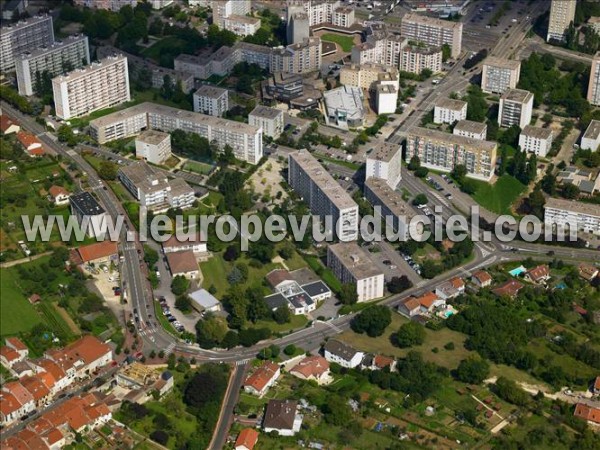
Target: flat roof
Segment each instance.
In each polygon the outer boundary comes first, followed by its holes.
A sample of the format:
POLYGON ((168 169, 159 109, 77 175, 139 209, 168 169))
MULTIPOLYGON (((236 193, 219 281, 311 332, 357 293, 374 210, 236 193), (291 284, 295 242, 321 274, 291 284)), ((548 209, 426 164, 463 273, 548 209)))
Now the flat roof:
POLYGON ((378 199, 396 216, 404 216, 408 220, 415 216, 415 210, 403 199, 401 194, 390 188, 386 181, 382 179, 371 177, 365 181, 365 186, 369 188, 378 199))
POLYGON ((467 102, 458 99, 442 98, 436 102, 435 107, 452 110, 455 111, 459 111, 463 109, 463 108, 467 106, 467 102))
POLYGON ((520 68, 521 62, 517 60, 513 60, 502 58, 490 56, 485 59, 483 63, 484 65, 510 69, 513 70, 520 68))
POLYGON ((329 246, 329 251, 331 251, 348 271, 358 280, 377 276, 382 274, 381 270, 377 269, 370 257, 368 253, 355 242, 346 242, 335 244, 329 246))
POLYGON ((477 134, 485 133, 487 130, 487 124, 479 122, 468 120, 462 120, 457 122, 454 129, 459 130, 470 133, 477 134))
POLYGON ((355 119, 364 117, 363 93, 361 88, 350 86, 343 86, 324 92, 323 95, 327 109, 340 110, 345 111, 348 115, 348 119, 355 119))
POLYGON ((35 24, 36 23, 47 20, 51 20, 51 16, 44 14, 42 15, 37 15, 33 17, 23 20, 18 21, 20 22, 15 23, 11 23, 4 25, 0 28, 0 35, 5 34, 11 33, 15 31, 35 24))
POLYGON ((428 45, 421 43, 416 44, 418 45, 410 44, 406 45, 401 51, 407 51, 412 53, 427 54, 425 55, 431 54, 438 53, 442 51, 441 47, 437 46, 428 45))
POLYGON ((548 128, 536 127, 530 125, 526 125, 521 132, 523 135, 532 137, 538 139, 549 139, 552 135, 552 130, 548 128))
POLYGON ((440 28, 453 29, 457 28, 462 29, 464 25, 460 22, 449 21, 413 13, 408 13, 402 17, 402 23, 411 22, 440 28))
POLYGON ((371 154, 367 156, 367 159, 388 162, 401 151, 401 146, 397 144, 393 144, 389 142, 377 140, 374 144, 375 145, 374 150, 371 154))
POLYGON ((376 88, 377 88, 377 92, 384 93, 388 93, 392 94, 397 92, 396 88, 394 85, 388 84, 377 83, 376 88))
POLYGON ((495 149, 497 145, 495 142, 475 139, 464 136, 455 135, 436 130, 419 127, 415 127, 412 131, 408 133, 408 136, 416 136, 446 143, 480 148, 484 150, 491 150, 495 149))
POLYGON ((340 209, 345 209, 357 207, 356 203, 346 191, 316 159, 307 150, 301 150, 289 153, 289 158, 294 159, 301 168, 308 174, 311 179, 328 198, 333 203, 340 209))
POLYGON ((77 80, 77 79, 85 77, 94 72, 99 71, 105 68, 121 62, 123 61, 127 64, 127 59, 124 55, 120 54, 116 54, 102 59, 80 69, 77 69, 68 73, 65 75, 60 75, 54 78, 53 81, 56 80, 62 82, 66 81, 68 82, 77 80))
POLYGON ((148 164, 142 161, 138 161, 126 166, 119 168, 119 172, 129 179, 137 188, 142 189, 145 193, 159 191, 167 188, 169 184, 167 177, 158 173, 148 164))
POLYGON ((85 191, 78 194, 74 194, 70 196, 69 200, 71 205, 75 208, 79 210, 82 214, 91 216, 96 215, 103 214, 105 211, 99 204, 93 196, 89 192, 85 191))
POLYGON ((574 200, 570 200, 560 199, 551 197, 547 199, 544 208, 549 208, 570 211, 575 213, 588 215, 600 218, 600 205, 597 205, 589 203, 585 203, 574 200))
POLYGON ((144 131, 134 139, 138 141, 152 145, 157 145, 163 142, 164 140, 169 138, 171 136, 167 133, 161 132, 161 131, 149 129, 144 131))
POLYGON ((43 55, 57 51, 59 51, 68 46, 73 45, 81 41, 86 41, 88 36, 81 34, 75 34, 67 37, 61 40, 56 40, 53 44, 41 46, 35 49, 24 52, 18 56, 22 59, 31 59, 43 55))
POLYGON ((597 140, 600 136, 600 121, 598 120, 592 120, 586 130, 583 137, 587 139, 597 140))
POLYGON ((258 18, 251 17, 247 16, 237 15, 231 15, 227 17, 226 16, 225 20, 235 21, 235 22, 253 25, 259 23, 261 20, 258 18))
POLYGON ((193 94, 198 96, 211 98, 213 99, 217 99, 224 95, 227 95, 228 91, 225 89, 210 85, 203 85, 193 94))
POLYGON ((217 299, 205 289, 200 289, 189 294, 189 295, 192 300, 193 301, 200 306, 207 309, 220 305, 220 301, 217 299))
POLYGON ((194 194, 194 189, 184 180, 180 178, 174 178, 168 182, 170 187, 170 191, 172 196, 177 196, 187 194, 194 194))
POLYGON ((501 100, 507 100, 521 103, 525 103, 529 101, 529 100, 533 98, 533 94, 529 91, 520 89, 509 89, 502 95, 501 100))
POLYGON ((258 117, 269 119, 274 119, 282 115, 283 115, 283 111, 278 109, 262 105, 257 105, 248 115, 258 117))

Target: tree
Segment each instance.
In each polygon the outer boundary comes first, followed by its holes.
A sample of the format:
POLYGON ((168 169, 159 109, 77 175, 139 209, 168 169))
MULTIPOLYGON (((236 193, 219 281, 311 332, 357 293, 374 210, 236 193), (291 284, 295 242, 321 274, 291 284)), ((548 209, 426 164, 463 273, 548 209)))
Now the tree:
POLYGON ((573 184, 569 183, 568 183, 563 186, 562 191, 562 196, 567 199, 577 199, 580 193, 579 187, 573 184))
POLYGON ((415 205, 418 206, 420 205, 424 205, 428 203, 428 199, 426 195, 422 193, 420 193, 416 195, 412 202, 414 206, 415 205))
POLYGON ((197 341, 200 347, 209 349, 218 346, 224 339, 228 331, 227 325, 224 319, 208 315, 210 317, 202 319, 197 322, 195 327, 196 329, 197 341))
POLYGON ((527 198, 527 204, 530 212, 541 220, 543 220, 544 216, 544 206, 546 201, 544 196, 540 189, 536 187, 527 198))
POLYGON ((111 181, 116 179, 118 170, 118 165, 112 162, 108 161, 102 161, 99 166, 97 174, 104 180, 108 180, 111 181))
POLYGON ((240 252, 238 246, 234 244, 230 245, 229 245, 224 253, 223 258, 227 261, 233 261, 237 259, 240 255, 240 252))
POLYGON ((190 379, 184 389, 183 396, 183 402, 195 411, 199 412, 213 404, 219 404, 228 384, 227 369, 222 366, 214 364, 207 364, 190 379))
POLYGON ((420 163, 420 159, 417 155, 413 155, 415 156, 412 156, 409 162, 408 167, 409 170, 413 171, 421 167, 420 163))
POLYGON ((451 58, 451 47, 447 44, 443 44, 442 47, 442 61, 445 62, 449 59, 451 58))
POLYGON ((340 300, 343 304, 348 305, 355 304, 358 300, 358 295, 356 289, 356 285, 352 283, 346 283, 341 285, 340 291, 338 296, 340 300))
POLYGON ((429 169, 425 167, 418 167, 414 172, 415 177, 424 178, 428 175, 429 169))
POLYGON ((178 295, 175 302, 175 307, 183 312, 188 312, 192 310, 192 302, 189 296, 187 295, 178 295))
POLYGON ((393 342, 397 347, 405 348, 417 345, 421 345, 424 341, 426 336, 425 330, 423 326, 415 322, 409 322, 402 325, 398 331, 393 337, 393 342))
POLYGON ((162 430, 154 430, 149 436, 152 440, 164 446, 165 445, 167 444, 169 437, 168 433, 162 430))
POLYGON ((459 183, 462 183, 468 172, 466 166, 465 166, 461 164, 457 164, 453 169, 451 172, 451 177, 459 183))
POLYGON ((279 307, 273 312, 273 319, 279 324, 289 323, 291 320, 291 314, 290 310, 287 305, 283 305, 279 307))
POLYGON ((461 360, 455 374, 457 379, 460 381, 471 384, 480 384, 489 376, 489 366, 488 362, 480 358, 474 357, 461 360))
POLYGON ((352 419, 352 412, 345 398, 338 395, 331 395, 325 403, 320 407, 324 415, 325 422, 332 425, 338 426, 346 424, 352 419))
POLYGON ((377 305, 365 309, 362 312, 352 319, 351 323, 351 327, 353 331, 360 334, 365 333, 370 337, 377 337, 382 335, 385 330, 391 323, 391 311, 387 306, 377 305))
POLYGON ((65 124, 60 126, 57 132, 57 137, 60 142, 65 142, 70 148, 76 145, 78 140, 76 135, 73 132, 71 127, 65 124))
POLYGON ((400 277, 394 277, 388 282, 387 287, 388 291, 393 294, 397 294, 403 291, 412 287, 412 283, 405 274, 400 277))
POLYGON ((171 290, 177 297, 183 294, 189 289, 190 283, 188 279, 181 275, 176 275, 178 276, 173 277, 171 285, 171 290))
POLYGON ((295 354, 297 349, 295 345, 294 344, 290 344, 286 346, 283 351, 287 356, 291 356, 295 354))

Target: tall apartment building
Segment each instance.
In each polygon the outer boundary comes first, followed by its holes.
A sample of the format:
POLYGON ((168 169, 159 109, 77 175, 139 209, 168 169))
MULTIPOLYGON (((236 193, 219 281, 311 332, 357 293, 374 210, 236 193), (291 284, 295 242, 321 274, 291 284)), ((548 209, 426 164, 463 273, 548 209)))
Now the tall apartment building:
POLYGON ((521 150, 530 153, 534 153, 538 156, 545 157, 551 148, 553 139, 552 130, 548 128, 535 127, 528 125, 522 129, 519 138, 519 146, 521 150))
POLYGON ((355 284, 358 297, 358 302, 363 302, 383 297, 384 293, 384 274, 375 266, 370 258, 368 253, 355 242, 347 242, 328 246, 327 259, 327 265, 333 272, 336 277, 344 284, 348 283, 355 284))
POLYGON ((580 148, 586 150, 598 151, 600 144, 600 121, 596 120, 592 120, 588 126, 584 134, 581 139, 580 148))
POLYGON ((473 139, 481 140, 485 140, 487 135, 487 124, 468 120, 459 120, 456 124, 453 130, 453 134, 456 135, 466 137, 473 139))
POLYGON ((164 163, 171 155, 171 142, 170 135, 156 130, 146 130, 135 138, 136 157, 157 165, 164 163))
POLYGON ((555 40, 561 42, 565 40, 566 31, 573 20, 574 22, 576 7, 576 0, 552 0, 551 4, 547 37, 547 41, 555 40))
POLYGON ((426 69, 434 73, 440 72, 442 69, 442 63, 443 59, 442 54, 442 49, 439 47, 424 45, 407 45, 401 49, 400 62, 400 69, 401 71, 419 74, 426 69))
POLYGON ((290 18, 296 14, 303 13, 307 15, 309 26, 315 26, 321 24, 328 23, 343 27, 350 27, 354 22, 354 10, 349 7, 342 7, 340 0, 313 0, 309 1, 299 0, 288 0, 287 5, 287 18, 289 23, 290 18))
POLYGON ((398 89, 393 85, 380 82, 375 82, 375 100, 376 112, 378 115, 385 114, 391 114, 395 113, 397 109, 399 89, 398 89))
POLYGON ((245 16, 251 12, 251 0, 212 0, 211 4, 213 16, 213 23, 217 25, 220 28, 225 28, 225 19, 233 15, 240 16, 245 16))
POLYGON ((578 231, 600 235, 600 206, 595 204, 582 203, 577 201, 554 198, 548 198, 544 206, 544 221, 545 227, 556 227, 565 230, 568 228, 572 229, 574 228, 578 231))
POLYGON ((422 166, 449 173, 457 165, 465 165, 468 177, 489 181, 493 175, 496 162, 497 146, 496 142, 484 141, 428 129, 417 127, 407 134, 406 163, 414 156, 419 157, 422 166))
MULTIPOLYGON (((403 199, 401 194, 389 186, 384 180, 376 178, 370 178, 365 181, 364 188, 365 197, 371 205, 381 207, 381 217, 384 221, 381 225, 390 227, 393 232, 397 234, 398 240, 403 241, 407 241, 412 236, 417 236, 418 228, 416 223, 411 226, 411 221, 415 215, 415 210, 403 199)), ((390 237, 390 234, 388 230, 382 228, 382 236, 390 237)))
POLYGON ((467 115, 467 102, 458 99, 442 98, 436 102, 434 109, 434 123, 439 124, 446 123, 451 124, 457 121, 465 120, 467 115))
POLYGON ((289 153, 288 182, 307 204, 312 213, 321 217, 322 223, 326 216, 331 216, 333 220, 332 225, 334 229, 328 230, 333 236, 345 241, 354 240, 358 237, 358 206, 346 191, 314 157, 306 149, 289 153))
POLYGON ((54 44, 54 35, 52 17, 49 15, 40 15, 12 24, 7 25, 0 27, 0 71, 5 72, 12 71, 15 67, 15 58, 27 51, 31 51, 43 46, 48 46, 54 44))
POLYGON ((334 9, 332 17, 332 25, 343 28, 350 28, 355 22, 355 13, 353 7, 339 7, 334 9))
POLYGON ((499 125, 503 127, 509 127, 513 125, 517 125, 522 129, 531 122, 534 96, 531 92, 519 89, 510 89, 505 92, 500 99, 498 119, 499 125))
POLYGON ((391 189, 395 189, 398 184, 401 180, 401 174, 402 152, 400 146, 387 142, 377 142, 371 152, 367 154, 365 179, 375 178, 384 180, 389 185, 391 189))
POLYGON ((351 61, 357 64, 374 63, 386 65, 396 68, 400 66, 401 51, 408 41, 405 37, 389 32, 385 25, 370 25, 366 31, 366 41, 352 48, 351 61))
POLYGON ((78 6, 87 7, 93 9, 101 9, 115 11, 115 12, 119 11, 122 7, 127 6, 135 7, 137 4, 137 0, 74 0, 74 4, 78 6))
POLYGON ((248 123, 258 128, 262 128, 264 135, 272 137, 273 139, 277 139, 282 133, 284 126, 284 113, 282 110, 261 105, 257 105, 248 116, 248 123))
POLYGON ((57 117, 67 120, 73 118, 85 116, 95 111, 115 106, 131 100, 130 93, 127 58, 122 55, 116 55, 101 60, 85 67, 54 78, 52 82, 56 113, 57 117))
POLYGON ((101 144, 118 139, 134 136, 146 129, 154 129, 166 132, 171 132, 177 129, 197 134, 207 139, 211 142, 215 141, 222 150, 225 145, 231 146, 236 158, 246 161, 251 164, 257 164, 263 155, 262 138, 263 133, 262 129, 247 124, 165 106, 146 102, 90 121, 90 133, 97 142, 101 144))
POLYGON ((290 44, 299 43, 306 39, 310 38, 310 29, 309 18, 308 14, 302 11, 294 12, 288 15, 287 25, 286 29, 287 37, 287 42, 290 44))
POLYGON ((52 77, 73 70, 77 69, 90 64, 90 59, 88 43, 88 38, 84 35, 73 35, 61 41, 56 41, 52 44, 48 46, 44 46, 34 50, 25 52, 15 58, 16 73, 19 95, 30 96, 34 94, 35 85, 39 77, 46 72, 52 77))
POLYGON ((425 43, 429 45, 440 47, 445 44, 449 45, 451 49, 451 54, 453 58, 459 58, 462 47, 462 38, 463 24, 459 22, 448 21, 420 15, 412 13, 408 13, 402 18, 401 27, 401 35, 410 40, 414 40, 425 43))
POLYGON ((232 15, 223 19, 223 28, 230 31, 239 36, 245 37, 243 36, 253 35, 260 29, 261 25, 261 20, 258 18, 246 16, 236 15, 232 15))
POLYGON ((87 191, 77 194, 72 194, 69 198, 71 209, 71 214, 76 217, 78 223, 89 237, 102 237, 107 231, 107 224, 108 216, 104 209, 99 204, 93 196, 87 191))
POLYGON ((597 52, 594 57, 592 61, 589 84, 588 86, 587 99, 591 104, 596 106, 600 106, 600 52, 597 52))
POLYGON ((483 64, 482 80, 481 85, 483 92, 495 94, 502 94, 509 89, 515 89, 519 80, 521 64, 520 61, 494 57, 487 57, 483 64))
POLYGON ((363 89, 372 89, 375 83, 388 84, 393 86, 399 90, 399 73, 396 68, 374 63, 366 63, 361 65, 356 64, 344 65, 340 71, 340 83, 346 86, 352 86, 359 87, 363 89))
POLYGON ((222 117, 225 112, 229 110, 229 90, 209 85, 202 85, 193 95, 193 111, 217 117, 222 117))
POLYGON ((321 45, 321 40, 317 37, 312 37, 305 39, 300 43, 288 45, 287 47, 276 48, 271 52, 270 67, 270 72, 307 73, 320 69, 322 60, 321 45))
POLYGON ((195 194, 193 189, 183 180, 178 178, 170 180, 165 176, 159 173, 146 163, 140 161, 120 168, 118 174, 119 179, 123 184, 140 203, 143 206, 155 212, 167 211, 170 208, 179 208, 184 209, 191 206, 195 200, 195 194))

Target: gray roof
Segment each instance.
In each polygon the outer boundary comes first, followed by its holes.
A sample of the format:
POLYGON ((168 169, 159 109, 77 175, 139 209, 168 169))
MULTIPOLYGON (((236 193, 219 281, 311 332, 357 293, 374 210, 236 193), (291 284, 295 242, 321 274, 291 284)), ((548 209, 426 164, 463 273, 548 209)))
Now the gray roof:
POLYGON ((383 206, 387 207, 395 216, 401 217, 405 217, 408 223, 415 215, 414 209, 403 199, 401 194, 390 188, 386 181, 375 177, 371 177, 365 181, 365 187, 369 189, 379 200, 383 206))
POLYGON ((468 120, 462 120, 458 121, 454 129, 470 133, 477 134, 482 134, 486 133, 487 129, 487 124, 479 122, 468 120))
POLYGON ((490 66, 504 68, 513 70, 520 68, 521 62, 516 60, 512 60, 503 58, 493 57, 487 57, 484 62, 484 66, 490 66))
POLYGON ((278 109, 262 105, 258 105, 250 112, 249 116, 262 117, 260 118, 274 119, 281 115, 283 115, 283 111, 278 109))
POLYGON ((288 301, 285 296, 284 297, 281 293, 277 293, 264 297, 264 300, 267 304, 271 310, 273 310, 285 305, 287 306, 288 305, 288 301))
POLYGON ((306 293, 304 292, 300 292, 300 293, 287 297, 287 300, 296 308, 302 308, 306 306, 306 305, 310 305, 314 304, 314 302, 310 296, 306 293))
POLYGON ((193 292, 189 295, 193 302, 205 309, 209 309, 216 306, 220 304, 219 300, 217 299, 206 290, 204 289, 200 289, 193 292))
POLYGON ((443 98, 436 102, 435 107, 452 110, 455 111, 459 111, 463 109, 463 108, 467 106, 467 102, 457 99, 443 98))
POLYGON ((600 121, 596 120, 592 120, 587 128, 583 137, 587 139, 597 140, 600 135, 600 121))
POLYGON ((350 361, 359 351, 355 349, 349 345, 335 339, 331 339, 327 341, 324 347, 324 350, 345 360, 346 361, 350 361))
POLYGON ((562 210, 569 211, 580 214, 589 215, 600 218, 600 205, 585 203, 573 200, 569 200, 554 198, 548 198, 544 207, 545 209, 549 208, 562 210))
POLYGON ((529 102, 533 98, 533 94, 527 90, 517 89, 509 89, 502 95, 501 99, 520 103, 524 103, 529 102))
POLYGON ((324 91, 323 95, 327 110, 338 110, 345 111, 347 114, 349 119, 355 120, 362 119, 365 113, 363 102, 363 92, 361 88, 349 86, 342 86, 325 92, 324 91))
POLYGON ((102 214, 106 211, 99 205, 99 204, 96 200, 88 191, 77 194, 74 194, 70 196, 69 200, 72 207, 80 211, 84 215, 88 216, 92 216, 102 214))
POLYGON ((215 99, 217 99, 223 96, 228 94, 228 91, 225 89, 210 85, 202 85, 194 94, 195 96, 204 97, 215 99))
POLYGON ((312 298, 327 292, 331 292, 327 285, 322 281, 317 281, 302 285, 301 288, 312 298))
POLYGON ((464 136, 456 135, 447 133, 437 130, 430 129, 419 127, 417 127, 408 133, 408 140, 416 138, 414 137, 425 138, 438 142, 442 142, 446 144, 453 144, 477 148, 483 150, 493 150, 497 145, 495 142, 475 139, 464 136))
POLYGON ((530 125, 526 125, 522 130, 521 134, 532 137, 537 139, 541 139, 548 140, 552 135, 552 130, 548 128, 535 127, 530 125))
POLYGON ((60 82, 67 82, 74 81, 80 78, 86 77, 91 73, 105 69, 105 68, 123 61, 127 64, 127 59, 124 55, 120 54, 115 54, 115 55, 104 58, 80 69, 73 70, 65 75, 60 75, 52 79, 56 80, 60 82))
POLYGON ((330 245, 328 249, 342 264, 352 275, 356 280, 360 280, 381 275, 382 271, 375 266, 368 253, 355 242, 344 242, 333 245, 330 245))
POLYGON ((157 145, 161 143, 166 139, 168 139, 170 135, 166 133, 156 130, 146 130, 136 137, 134 141, 139 141, 145 143, 153 145, 157 145))
POLYGON ((389 142, 381 141, 374 141, 375 146, 372 153, 366 157, 368 158, 366 159, 388 162, 401 151, 401 147, 397 144, 393 144, 389 142))

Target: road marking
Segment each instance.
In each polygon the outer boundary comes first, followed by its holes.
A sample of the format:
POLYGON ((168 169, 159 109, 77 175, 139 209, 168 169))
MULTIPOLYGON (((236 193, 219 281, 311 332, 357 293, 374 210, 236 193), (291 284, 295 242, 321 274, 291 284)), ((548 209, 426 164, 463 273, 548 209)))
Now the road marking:
POLYGON ((243 360, 239 360, 235 361, 235 365, 238 366, 243 366, 249 363, 250 361, 250 359, 245 359, 243 360))
POLYGON ((165 355, 170 355, 173 351, 175 349, 176 345, 175 343, 171 343, 165 350, 165 355))

